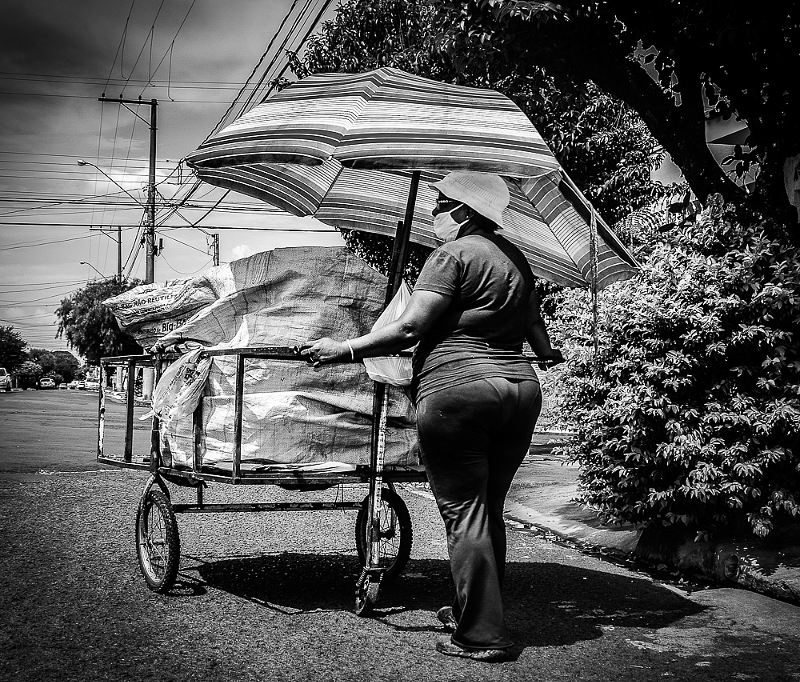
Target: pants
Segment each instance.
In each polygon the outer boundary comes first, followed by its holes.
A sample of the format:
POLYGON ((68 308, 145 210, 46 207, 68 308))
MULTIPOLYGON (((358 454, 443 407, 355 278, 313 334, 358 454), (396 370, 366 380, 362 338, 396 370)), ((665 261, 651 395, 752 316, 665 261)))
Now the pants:
POLYGON ((476 380, 455 388, 439 391, 422 399, 417 407, 417 425, 423 460, 431 487, 445 525, 452 573, 456 592, 453 611, 459 625, 452 637, 453 643, 467 649, 505 648, 512 645, 504 619, 501 591, 506 559, 506 536, 503 518, 504 502, 513 478, 529 449, 533 430, 541 409, 542 399, 538 382, 532 380, 514 381, 498 378, 476 380))

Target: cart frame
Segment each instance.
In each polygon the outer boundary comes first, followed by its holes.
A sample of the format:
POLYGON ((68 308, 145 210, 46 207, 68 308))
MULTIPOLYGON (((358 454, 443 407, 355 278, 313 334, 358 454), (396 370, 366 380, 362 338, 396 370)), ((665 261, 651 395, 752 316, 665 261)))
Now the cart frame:
POLYGON ((245 368, 247 360, 307 361, 296 347, 249 347, 203 351, 203 357, 236 356, 234 410, 234 445, 230 473, 213 466, 201 466, 202 400, 193 414, 194 450, 193 465, 190 469, 177 468, 165 460, 161 448, 160 421, 156 414, 151 421, 149 456, 135 457, 133 441, 136 369, 140 367, 154 368, 156 382, 160 378, 166 361, 176 358, 175 354, 128 355, 102 358, 98 404, 97 462, 117 467, 147 471, 151 474, 142 493, 137 516, 137 545, 140 567, 149 587, 159 592, 168 592, 177 576, 179 553, 178 530, 174 515, 181 513, 208 513, 328 510, 360 510, 356 525, 356 544, 364 563, 356 588, 356 613, 369 616, 377 602, 382 579, 399 574, 408 558, 412 538, 410 518, 406 507, 396 492, 395 483, 427 481, 424 471, 417 469, 386 469, 384 465, 387 395, 384 384, 375 383, 369 465, 359 465, 347 472, 253 471, 242 467, 242 430, 245 368), (369 484, 369 493, 363 502, 345 500, 241 503, 206 503, 202 497, 207 482, 241 485, 276 485, 301 491, 316 490, 347 484, 369 484), (124 448, 121 457, 105 453, 106 384, 110 367, 126 367, 128 372, 124 448), (173 504, 166 482, 196 489, 196 503, 173 504), (397 557, 382 560, 382 542, 400 535, 397 557), (161 565, 157 572, 151 565, 148 553, 157 545, 161 565), (158 526, 164 538, 154 541, 151 536, 153 524, 158 526), (159 516, 156 524, 151 513, 159 516))

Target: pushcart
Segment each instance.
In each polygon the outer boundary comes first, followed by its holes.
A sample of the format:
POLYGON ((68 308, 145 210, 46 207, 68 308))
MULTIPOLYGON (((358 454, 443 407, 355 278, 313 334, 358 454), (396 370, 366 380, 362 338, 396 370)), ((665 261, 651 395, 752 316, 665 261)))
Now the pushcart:
POLYGON ((370 615, 378 599, 381 585, 400 574, 410 556, 413 534, 410 514, 396 487, 397 482, 426 482, 424 470, 420 467, 388 468, 384 466, 387 395, 384 385, 375 383, 375 388, 369 464, 354 466, 345 470, 322 471, 299 466, 259 464, 257 460, 242 461, 242 421, 244 397, 244 378, 248 361, 307 362, 296 347, 252 347, 205 351, 206 356, 234 356, 236 363, 232 460, 229 467, 216 464, 204 465, 200 457, 202 418, 202 400, 193 414, 194 452, 192 466, 176 466, 162 453, 159 418, 153 415, 147 453, 137 452, 134 446, 134 377, 138 368, 151 367, 157 380, 170 357, 162 353, 102 358, 98 411, 97 462, 118 467, 146 471, 150 474, 140 498, 136 515, 136 544, 139 567, 148 587, 156 592, 167 593, 176 582, 180 558, 180 537, 176 516, 180 514, 356 509, 355 533, 357 553, 363 568, 356 584, 355 612, 363 616, 370 615), (338 486, 367 484, 370 490, 363 500, 310 501, 231 503, 209 503, 204 500, 204 489, 211 484, 256 485, 278 486, 300 493, 338 486), (127 383, 124 444, 121 453, 108 453, 105 449, 106 380, 111 367, 126 367, 129 379, 127 383), (173 503, 170 486, 194 488, 195 501, 191 503, 173 503))
MULTIPOLYGON (((378 600, 382 583, 395 577, 402 571, 410 556, 413 534, 410 514, 396 487, 401 482, 427 482, 423 467, 385 468, 385 442, 388 407, 388 392, 385 384, 374 381, 369 462, 346 471, 312 472, 245 464, 242 460, 242 432, 246 361, 256 359, 280 362, 306 362, 298 347, 254 347, 204 351, 206 356, 236 356, 233 438, 233 453, 230 470, 202 464, 200 454, 202 423, 202 400, 193 414, 194 456, 191 468, 177 468, 164 459, 161 446, 159 417, 153 415, 148 453, 135 455, 133 443, 136 369, 140 367, 152 367, 157 382, 170 357, 163 352, 141 355, 102 358, 98 410, 98 462, 118 467, 149 471, 150 475, 142 493, 136 514, 136 547, 140 569, 149 588, 162 593, 169 591, 177 578, 180 555, 180 542, 176 514, 200 513, 332 510, 357 509, 355 528, 356 548, 363 568, 356 583, 355 612, 362 616, 370 616, 378 600), (308 501, 243 503, 205 503, 203 497, 204 488, 211 483, 278 486, 302 493, 336 486, 368 484, 368 495, 360 502, 338 500, 331 502, 308 501), (105 453, 104 442, 107 376, 109 367, 126 367, 128 375, 123 453, 105 453), (195 503, 173 504, 168 485, 195 488, 195 503)), ((401 285, 408 250, 411 218, 420 173, 415 172, 405 220, 398 222, 390 261, 385 301, 387 306, 401 285)))

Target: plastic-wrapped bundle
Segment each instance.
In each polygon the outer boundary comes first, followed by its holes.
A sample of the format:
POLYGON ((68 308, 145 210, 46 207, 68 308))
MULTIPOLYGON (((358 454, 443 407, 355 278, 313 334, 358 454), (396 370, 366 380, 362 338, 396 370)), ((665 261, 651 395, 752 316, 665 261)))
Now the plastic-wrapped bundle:
MULTIPOLYGON (((230 276, 216 301, 196 311, 187 322, 158 340, 165 346, 191 341, 207 347, 292 346, 320 336, 351 338, 368 332, 382 311, 387 279, 345 248, 334 247, 299 247, 272 250, 229 264, 230 276)), ((371 427, 373 384, 360 363, 312 368, 302 361, 247 360, 244 381, 242 459, 286 463, 331 461, 368 464, 371 427)), ((162 429, 162 450, 174 465, 192 466, 195 438, 188 415, 195 405, 175 405, 179 395, 200 397, 203 427, 199 443, 201 464, 222 464, 231 460, 233 449, 235 377, 235 357, 222 355, 203 367, 204 373, 187 367, 188 381, 203 382, 202 393, 175 381, 158 393, 157 411, 167 418, 162 429)), ((413 410, 404 393, 391 388, 388 418, 386 465, 414 465, 418 463, 412 447, 416 439, 413 410)), ((193 361, 185 356, 178 363, 193 361)), ((206 286, 206 276, 199 285, 206 286)))

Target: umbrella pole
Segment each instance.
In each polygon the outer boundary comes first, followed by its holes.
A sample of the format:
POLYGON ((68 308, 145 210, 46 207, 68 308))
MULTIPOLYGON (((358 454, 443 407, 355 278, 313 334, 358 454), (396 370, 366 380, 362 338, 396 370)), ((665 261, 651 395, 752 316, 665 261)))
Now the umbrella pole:
MULTIPOLYGON (((598 372, 599 352, 599 304, 598 297, 599 291, 598 242, 597 213, 593 206, 562 168, 561 172, 566 185, 572 192, 576 198, 588 212, 589 220, 590 258, 590 276, 593 344, 593 371, 598 372)), ((577 205, 573 204, 577 210, 577 205)))
POLYGON ((596 215, 593 207, 589 206, 591 212, 590 227, 591 287, 592 319, 592 324, 594 359, 595 372, 598 368, 599 353, 598 322, 598 275, 597 236, 596 215))
POLYGON ((399 289, 407 261, 409 241, 420 177, 420 171, 414 171, 412 174, 410 187, 404 219, 398 225, 393 245, 393 249, 389 267, 387 288, 385 304, 387 305, 399 289))
MULTIPOLYGON (((370 579, 380 582, 381 577, 379 569, 380 561, 380 516, 375 512, 381 508, 382 500, 382 487, 385 453, 386 425, 388 409, 388 396, 386 384, 374 382, 372 431, 371 440, 368 515, 369 522, 367 560, 358 585, 370 579)), ((420 171, 413 171, 404 220, 398 223, 389 269, 385 305, 388 305, 401 285, 406 263, 409 240, 420 175, 420 171)))

